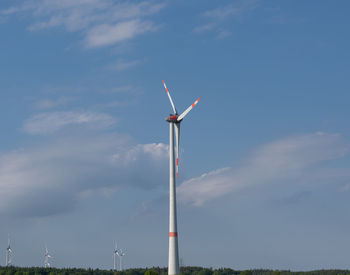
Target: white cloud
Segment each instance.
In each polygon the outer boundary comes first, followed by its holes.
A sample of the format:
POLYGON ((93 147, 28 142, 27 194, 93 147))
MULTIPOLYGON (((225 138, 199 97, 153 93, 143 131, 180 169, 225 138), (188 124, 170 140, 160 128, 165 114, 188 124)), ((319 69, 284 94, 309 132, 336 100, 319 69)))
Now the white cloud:
MULTIPOLYGON (((312 175, 311 168, 317 168, 324 162, 343 157, 348 151, 348 145, 341 141, 340 136, 335 134, 316 133, 314 134, 296 136, 276 141, 262 146, 253 152, 246 160, 243 164, 237 167, 230 167, 221 169, 204 174, 199 177, 188 180, 182 183, 178 188, 179 197, 182 201, 199 206, 206 202, 220 197, 242 188, 269 183, 300 182, 304 180, 321 181, 317 176, 312 175)), ((335 179, 331 172, 329 177, 335 179)), ((319 168, 316 175, 323 169, 319 168)))
POLYGON ((116 119, 107 114, 102 113, 90 112, 83 112, 64 111, 60 112, 52 112, 40 113, 33 116, 24 122, 23 129, 26 132, 30 134, 48 134, 53 133, 65 127, 74 126, 84 126, 95 129, 100 129, 107 128, 116 123, 116 119))
POLYGON ((210 24, 206 24, 198 26, 194 28, 194 32, 200 33, 208 31, 212 31, 212 30, 216 29, 217 25, 218 24, 212 23, 208 23, 210 24))
POLYGON ((203 16, 209 18, 222 21, 231 17, 235 17, 240 16, 246 12, 250 10, 255 9, 257 6, 257 0, 240 0, 242 1, 237 1, 234 3, 229 4, 225 6, 220 6, 212 10, 209 10, 203 13, 203 16))
POLYGON ((20 11, 21 10, 17 7, 11 7, 9 8, 1 11, 2 16, 3 15, 10 15, 20 11))
POLYGON ((37 101, 35 105, 36 108, 39 109, 48 109, 56 107, 65 105, 67 103, 73 99, 65 97, 64 97, 60 97, 56 99, 42 99, 37 101))
POLYGON ((109 66, 109 68, 119 71, 123 71, 136 66, 143 62, 141 61, 143 60, 136 60, 126 61, 122 59, 118 59, 120 60, 117 60, 116 64, 109 66))
POLYGON ((29 26, 29 30, 34 31, 56 27, 61 27, 70 32, 81 31, 85 36, 84 40, 87 44, 86 47, 97 47, 115 44, 135 37, 141 34, 157 30, 156 24, 152 21, 143 19, 157 13, 165 7, 165 3, 154 1, 144 1, 137 3, 133 3, 129 1, 95 0, 77 0, 73 1, 67 0, 26 0, 21 5, 10 7, 0 12, 7 16, 18 14, 25 14, 34 18, 35 22, 29 26))
POLYGON ((152 22, 148 21, 134 20, 129 21, 117 23, 113 25, 108 24, 104 24, 98 25, 89 30, 87 34, 85 39, 87 47, 96 47, 109 45, 113 44, 133 38, 138 35, 148 32, 154 31, 157 29, 152 22))
POLYGON ((98 192, 102 194, 109 194, 124 186, 131 186, 144 189, 153 189, 166 180, 168 146, 163 144, 133 144, 129 138, 112 134, 90 137, 70 137, 55 139, 30 149, 23 149, 0 155, 0 213, 14 214, 24 216, 43 216, 52 215, 73 210, 79 199, 98 192))
POLYGON ((258 0, 239 0, 224 6, 220 6, 214 9, 206 11, 200 16, 207 22, 194 28, 194 32, 201 33, 205 32, 214 31, 218 32, 218 38, 223 38, 228 36, 232 33, 224 27, 228 21, 234 19, 241 19, 243 15, 244 15, 258 7, 258 0))

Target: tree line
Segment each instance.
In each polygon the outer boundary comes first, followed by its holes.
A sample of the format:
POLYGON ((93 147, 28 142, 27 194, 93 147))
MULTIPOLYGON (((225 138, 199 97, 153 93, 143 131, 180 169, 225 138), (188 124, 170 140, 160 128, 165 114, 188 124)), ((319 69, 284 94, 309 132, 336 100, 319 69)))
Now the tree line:
MULTIPOLYGON (((116 272, 112 270, 89 269, 75 268, 54 268, 32 267, 17 267, 11 266, 9 267, 0 267, 0 275, 167 275, 167 268, 156 267, 150 268, 134 268, 116 272)), ((350 270, 319 270, 303 272, 296 272, 285 270, 271 270, 261 269, 245 270, 241 271, 228 268, 212 269, 213 268, 194 267, 186 266, 181 268, 182 275, 350 275, 350 270)))

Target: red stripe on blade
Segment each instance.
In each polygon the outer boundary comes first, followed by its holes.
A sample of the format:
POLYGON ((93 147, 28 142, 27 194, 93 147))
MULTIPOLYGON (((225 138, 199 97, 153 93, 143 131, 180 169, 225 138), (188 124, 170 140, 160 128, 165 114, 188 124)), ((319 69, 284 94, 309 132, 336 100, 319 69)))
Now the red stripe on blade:
POLYGON ((178 233, 176 232, 169 232, 169 237, 177 237, 178 235, 178 233))
POLYGON ((169 93, 169 92, 164 81, 165 80, 161 80, 163 81, 164 88, 165 87, 167 93, 169 93))

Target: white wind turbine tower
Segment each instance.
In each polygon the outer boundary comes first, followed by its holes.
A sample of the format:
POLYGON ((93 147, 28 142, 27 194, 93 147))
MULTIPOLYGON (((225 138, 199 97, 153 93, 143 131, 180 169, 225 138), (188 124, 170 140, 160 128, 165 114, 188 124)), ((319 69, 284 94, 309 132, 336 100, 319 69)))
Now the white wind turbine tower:
POLYGON ((120 262, 119 265, 120 266, 119 269, 121 271, 123 270, 122 263, 122 258, 126 255, 125 252, 125 250, 124 252, 121 248, 118 252, 117 250, 117 254, 119 257, 120 262))
POLYGON ((45 254, 44 267, 51 267, 50 262, 49 264, 49 259, 52 258, 54 258, 49 254, 47 246, 45 246, 45 254))
POLYGON ((10 266, 12 261, 12 250, 10 244, 10 238, 8 234, 8 247, 6 249, 6 266, 10 266))
POLYGON ((115 246, 113 254, 113 266, 115 272, 117 270, 116 261, 116 256, 118 256, 117 242, 115 242, 115 246))
POLYGON ((180 128, 180 124, 185 116, 190 112, 195 105, 199 102, 200 98, 199 98, 181 114, 179 116, 172 99, 164 81, 163 80, 163 84, 168 95, 174 114, 170 114, 170 115, 166 120, 170 126, 170 142, 169 146, 170 168, 170 172, 169 213, 169 247, 168 270, 168 275, 175 275, 180 274, 179 262, 178 247, 178 241, 176 205, 176 184, 175 173, 174 150, 174 127, 175 125, 176 145, 176 177, 178 177, 179 165, 179 150, 180 128))

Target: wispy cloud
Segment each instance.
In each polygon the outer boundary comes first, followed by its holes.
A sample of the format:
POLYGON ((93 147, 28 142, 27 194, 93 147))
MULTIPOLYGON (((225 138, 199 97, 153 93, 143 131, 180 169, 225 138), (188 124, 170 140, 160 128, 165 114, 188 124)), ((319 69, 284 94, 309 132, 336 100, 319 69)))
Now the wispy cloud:
POLYGON ((102 24, 94 27, 89 30, 87 34, 85 39, 87 47, 96 47, 110 45, 123 41, 128 40, 140 34, 157 30, 157 28, 152 22, 148 21, 143 21, 136 19, 138 20, 133 20, 122 22, 117 23, 112 25, 110 24, 102 24))
POLYGON ((153 21, 145 18, 155 14, 165 7, 165 3, 157 1, 143 1, 138 3, 134 3, 127 1, 95 0, 78 0, 74 1, 62 0, 26 0, 20 5, 11 7, 1 11, 1 14, 8 16, 18 14, 28 14, 36 21, 28 27, 29 30, 35 31, 57 27, 61 27, 70 32, 80 31, 85 37, 84 41, 86 46, 91 48, 112 45, 135 37, 142 34, 158 30, 157 24, 153 21))
POLYGON ((50 109, 56 107, 63 106, 72 100, 71 98, 64 97, 60 97, 56 99, 43 99, 39 100, 35 103, 35 107, 38 109, 50 109))
POLYGON ((123 71, 136 66, 142 63, 144 61, 142 60, 132 60, 128 61, 121 59, 120 59, 113 65, 109 66, 109 68, 119 71, 123 71))
POLYGON ((237 20, 241 19, 244 15, 253 10, 257 8, 259 0, 239 0, 224 6, 220 6, 211 10, 206 11, 201 14, 201 16, 203 19, 204 23, 194 28, 194 32, 201 33, 212 31, 214 31, 218 34, 217 37, 222 38, 229 36, 231 33, 227 26, 228 22, 231 20, 237 20))
POLYGON ((100 129, 106 128, 116 123, 116 119, 107 114, 102 113, 90 112, 83 112, 64 111, 60 112, 52 112, 40 113, 33 116, 24 122, 23 129, 26 132, 30 134, 50 134, 55 132, 65 127, 71 127, 84 126, 89 128, 100 129))
POLYGON ((214 9, 204 12, 203 15, 204 17, 212 19, 221 21, 234 17, 238 17, 250 10, 255 9, 258 5, 258 0, 239 0, 241 1, 236 1, 233 3, 229 4, 225 6, 220 6, 214 9))
MULTIPOLYGON (((323 174, 323 180, 332 178, 334 181, 334 176, 331 172, 327 177, 320 167, 323 162, 340 158, 349 152, 349 145, 342 141, 341 136, 334 134, 316 133, 314 134, 296 136, 283 139, 264 145, 254 151, 246 160, 243 164, 237 167, 229 167, 210 172, 184 182, 178 188, 179 197, 182 201, 199 206, 206 202, 223 196, 231 192, 256 185, 276 183, 297 182, 307 181, 314 182, 318 182, 323 181, 316 175, 323 174)), ((350 179, 350 173, 346 176, 350 179)))
POLYGON ((117 191, 124 186, 130 186, 147 190, 158 187, 166 178, 166 163, 168 151, 168 146, 160 143, 146 144, 134 144, 129 138, 114 134, 105 134, 101 135, 85 137, 77 136, 54 138, 34 147, 0 154, 0 214, 17 215, 29 217, 38 216, 48 216, 72 211, 81 198, 98 193, 106 195, 117 191))

